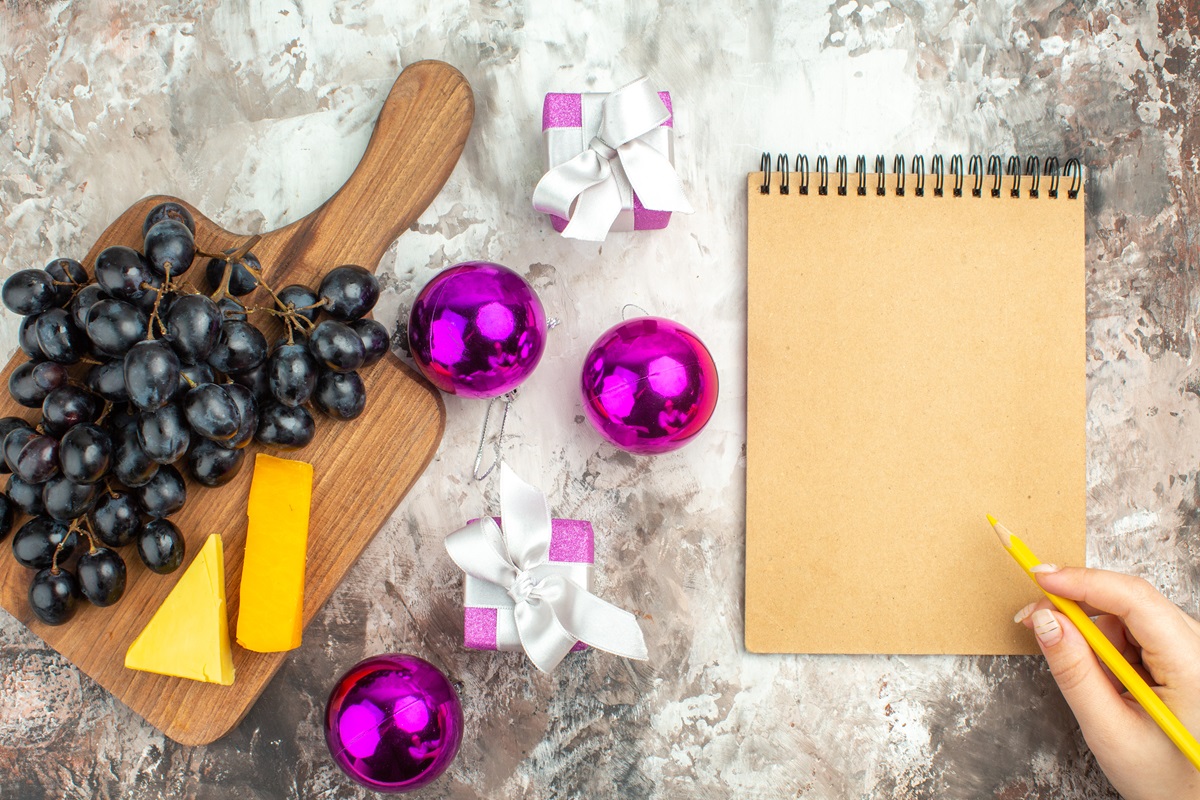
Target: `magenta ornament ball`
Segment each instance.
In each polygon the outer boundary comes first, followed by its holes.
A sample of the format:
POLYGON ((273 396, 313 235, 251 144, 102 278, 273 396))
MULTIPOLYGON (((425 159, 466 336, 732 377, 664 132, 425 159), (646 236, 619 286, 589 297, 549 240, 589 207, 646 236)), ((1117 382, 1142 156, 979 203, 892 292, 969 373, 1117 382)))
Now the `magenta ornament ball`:
POLYGON ((520 385, 535 369, 544 351, 547 328, 544 309, 535 291, 523 277, 509 268, 491 262, 475 261, 452 266, 435 276, 419 293, 410 312, 408 334, 411 353, 418 368, 427 379, 444 392, 475 398, 488 398, 501 395, 520 385))
POLYGON ((642 317, 623 322, 606 331, 593 345, 585 358, 581 378, 583 406, 588 420, 605 439, 620 448, 639 454, 656 454, 679 448, 701 431, 712 415, 718 396, 718 376, 711 354, 698 337, 683 325, 662 318, 642 317))
POLYGON ((349 670, 334 687, 325 710, 325 734, 327 745, 336 764, 355 781, 378 792, 406 792, 426 786, 442 774, 458 753, 464 725, 460 701, 450 682, 438 669, 423 659, 403 654, 387 654, 366 659, 349 670))

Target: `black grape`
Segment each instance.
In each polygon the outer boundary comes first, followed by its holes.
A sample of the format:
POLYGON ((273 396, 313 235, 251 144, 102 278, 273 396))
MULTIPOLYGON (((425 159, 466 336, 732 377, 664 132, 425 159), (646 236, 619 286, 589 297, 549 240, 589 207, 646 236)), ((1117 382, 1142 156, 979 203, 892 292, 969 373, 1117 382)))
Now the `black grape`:
POLYGON ((42 404, 43 429, 52 436, 61 436, 74 426, 83 423, 94 422, 101 410, 103 404, 97 396, 83 388, 67 384, 58 388, 49 393, 42 404))
POLYGON ((90 283, 78 292, 71 301, 69 307, 74 322, 80 330, 86 330, 90 310, 96 303, 105 298, 103 290, 98 284, 90 283))
POLYGON ((42 351, 37 338, 36 328, 40 315, 23 317, 18 330, 18 341, 20 349, 32 359, 43 361, 46 357, 42 351))
POLYGON ((59 472, 58 459, 59 441, 53 437, 36 433, 24 445, 17 454, 15 462, 9 462, 14 474, 22 480, 31 484, 41 484, 55 476, 59 472))
POLYGON ((390 349, 390 336, 385 326, 375 320, 364 318, 350 323, 350 327, 358 334, 364 345, 365 355, 363 367, 372 365, 380 360, 390 349))
POLYGON ((168 201, 157 205, 148 213, 144 221, 141 233, 144 238, 155 224, 168 219, 175 220, 183 223, 191 234, 195 235, 195 225, 193 217, 189 211, 179 203, 168 201))
POLYGON ((104 607, 115 604, 123 595, 126 583, 126 566, 124 560, 114 551, 105 547, 93 549, 81 556, 76 566, 77 576, 82 594, 94 605, 104 607))
POLYGON ((184 415, 178 404, 172 403, 159 409, 142 413, 137 428, 137 439, 144 453, 159 464, 171 464, 184 455, 192 438, 184 415))
POLYGON ((78 600, 82 595, 77 579, 69 570, 61 567, 57 569, 46 568, 37 572, 31 582, 27 596, 30 607, 39 620, 45 624, 55 626, 65 623, 74 615, 78 600))
POLYGON ((225 448, 238 449, 245 447, 253 438, 258 426, 258 403, 251 389, 237 383, 231 383, 225 387, 237 406, 239 418, 239 427, 237 433, 229 440, 222 443, 225 448))
POLYGON ((336 372, 347 372, 356 370, 362 366, 365 360, 366 352, 362 340, 354 330, 344 323, 331 320, 326 320, 317 325, 309 338, 309 350, 321 366, 336 372))
POLYGON ((244 304, 231 297, 224 297, 216 303, 221 315, 223 321, 233 319, 245 320, 247 317, 247 310, 244 304))
POLYGON ((61 308, 52 308, 39 315, 35 327, 35 333, 40 349, 46 358, 59 363, 70 364, 77 363, 88 350, 88 338, 75 326, 68 311, 61 308))
POLYGON ((195 432, 205 438, 224 442, 237 434, 240 424, 237 405, 224 386, 206 382, 188 391, 182 403, 187 422, 195 432))
POLYGON ((27 443, 38 434, 34 428, 26 423, 24 426, 15 426, 5 437, 3 446, 6 465, 11 471, 16 463, 21 452, 27 443))
POLYGON ((229 375, 247 371, 258 366, 266 361, 268 354, 266 339, 256 327, 247 321, 239 320, 229 320, 222 323, 217 344, 209 356, 208 363, 219 372, 229 375))
POLYGON ((136 488, 142 486, 152 479, 159 469, 159 464, 142 448, 137 425, 118 427, 113 429, 114 455, 111 464, 112 472, 121 483, 130 488, 136 488))
POLYGON ((115 435, 120 429, 129 428, 135 430, 141 414, 136 408, 129 404, 125 404, 114 407, 107 419, 109 430, 115 435))
POLYGON ((12 543, 14 557, 23 567, 40 570, 50 567, 57 547, 61 542, 62 548, 58 555, 58 562, 66 562, 75 551, 79 540, 75 531, 69 531, 68 526, 44 516, 37 516, 28 521, 17 530, 12 543))
POLYGON ((170 275, 174 277, 181 276, 189 270, 195 257, 195 244, 192 232, 180 220, 166 219, 154 224, 145 234, 143 251, 155 274, 165 277, 169 268, 170 275))
POLYGON ((123 360, 118 359, 91 366, 85 376, 84 382, 88 389, 106 400, 116 403, 123 403, 128 402, 129 396, 124 377, 124 369, 123 360))
POLYGON ((152 519, 145 524, 137 538, 137 550, 142 561, 152 571, 159 574, 167 574, 173 572, 181 565, 185 555, 185 541, 178 528, 167 519, 152 519))
POLYGON ((3 540, 11 531, 16 511, 18 508, 17 504, 6 495, 0 493, 0 540, 3 540))
POLYGON ((113 452, 113 444, 110 435, 97 425, 84 423, 74 426, 64 435, 60 443, 59 454, 60 468, 64 476, 75 483, 84 484, 93 484, 100 480, 108 471, 113 452))
POLYGON ((101 542, 110 547, 122 547, 133 541, 141 529, 140 508, 133 496, 125 492, 115 491, 102 494, 91 511, 90 518, 94 533, 101 542))
POLYGON ((48 480, 43 486, 43 504, 49 516, 61 522, 69 522, 89 512, 95 503, 97 496, 97 489, 96 485, 74 483, 61 474, 48 480))
POLYGON ((107 294, 116 299, 135 301, 145 297, 147 290, 143 285, 151 281, 153 274, 149 263, 142 254, 131 248, 123 246, 111 246, 101 251, 95 262, 95 280, 107 294))
POLYGON ((292 284, 277 292, 278 298, 286 310, 289 306, 311 322, 315 322, 320 311, 318 295, 309 287, 299 284, 292 284))
POLYGON ((0 288, 0 299, 8 309, 20 315, 27 316, 41 313, 54 306, 57 296, 53 279, 46 271, 39 269, 24 269, 11 275, 0 288))
POLYGON ((140 309, 126 302, 110 299, 101 299, 89 308, 86 330, 87 337, 98 352, 109 357, 124 357, 135 344, 145 339, 147 332, 148 318, 140 309))
POLYGON ((186 501, 186 488, 183 478, 175 467, 168 465, 160 466, 158 473, 145 485, 136 489, 134 494, 147 515, 156 518, 167 517, 179 511, 186 501))
POLYGON ((322 279, 317 293, 324 302, 323 310, 336 320, 347 321, 358 319, 367 313, 376 305, 380 292, 379 283, 375 276, 362 267, 354 265, 343 265, 332 270, 322 279))
POLYGON ((235 477, 241 469, 245 456, 245 449, 230 449, 209 439, 202 439, 189 451, 187 462, 189 474, 202 485, 213 488, 227 483, 235 477))
POLYGON ((315 433, 315 426, 311 414, 302 406, 288 407, 276 402, 269 402, 259 409, 259 423, 255 438, 259 442, 286 450, 300 449, 310 443, 315 433))
POLYGON ((171 294, 167 294, 160 291, 164 282, 164 278, 155 273, 151 267, 147 266, 148 273, 143 285, 145 292, 138 298, 128 301, 149 316, 157 301, 159 305, 160 312, 164 313, 169 309, 171 294))
POLYGON ((74 292, 89 284, 89 278, 82 264, 75 260, 67 258, 57 258, 48 263, 45 270, 51 277, 55 283, 55 306, 64 307, 71 301, 74 292))
POLYGON ((266 399, 271 397, 268 363, 264 363, 250 370, 230 376, 233 382, 250 390, 254 399, 266 399))
POLYGON ((144 411, 156 410, 167 404, 175 392, 179 381, 180 363, 178 356, 167 342, 160 340, 141 341, 130 349, 124 360, 124 375, 131 402, 144 411))
MULTIPOLYGON (((234 263, 228 286, 228 292, 235 296, 243 296, 253 291, 258 286, 258 281, 242 263, 234 263)), ((206 281, 210 289, 215 292, 220 286, 227 262, 222 259, 211 259, 207 264, 205 273, 206 281)), ((252 254, 247 253, 243 258, 244 264, 257 271, 261 272, 261 266, 257 258, 252 254)))
POLYGON ((361 377, 355 372, 340 373, 323 371, 318 379, 312 399, 313 405, 328 416, 341 420, 354 419, 362 413, 366 402, 366 391, 361 377))
POLYGON ((179 381, 176 390, 170 401, 175 402, 181 401, 193 387, 206 383, 216 383, 216 372, 206 362, 198 364, 186 364, 181 367, 179 381))
POLYGON ((202 295, 187 295, 177 299, 172 305, 166 317, 168 336, 181 361, 185 363, 196 363, 205 361, 217 343, 222 320, 220 311, 213 301, 202 295))
POLYGON ((31 516, 38 516, 46 514, 42 499, 42 486, 28 483, 22 480, 16 475, 10 475, 7 482, 5 491, 11 501, 23 512, 31 516))
MULTIPOLYGON (((0 451, 2 451, 3 444, 10 432, 19 429, 23 429, 32 430, 32 426, 26 421, 18 417, 5 417, 0 419, 0 451)), ((2 452, 0 452, 0 474, 10 473, 11 471, 2 452)))
POLYGON ((317 382, 318 364, 304 343, 280 344, 268 359, 267 367, 270 390, 275 400, 291 408, 305 403, 312 394, 317 382))
POLYGON ((70 375, 65 366, 54 362, 43 362, 30 361, 18 366, 9 376, 9 392, 16 402, 23 406, 31 408, 40 408, 45 399, 51 391, 66 385, 70 375))

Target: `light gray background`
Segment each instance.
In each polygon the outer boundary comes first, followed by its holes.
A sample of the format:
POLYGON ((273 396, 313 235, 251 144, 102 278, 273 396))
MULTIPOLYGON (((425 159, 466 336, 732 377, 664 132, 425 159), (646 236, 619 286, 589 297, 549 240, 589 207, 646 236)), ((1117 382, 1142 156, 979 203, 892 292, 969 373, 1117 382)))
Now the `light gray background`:
MULTIPOLYGON (((469 729, 458 761, 423 797, 1093 798, 1111 793, 1037 658, 747 657, 741 645, 744 477, 744 178, 762 150, 835 154, 983 153, 1081 156, 1088 167, 1088 562, 1146 575, 1193 612, 1198 572, 1196 301, 1200 245, 1188 217, 1198 197, 1198 17, 1171 4, 935 1, 693 4, 672 2, 286 2, 78 3, 7 0, 0 9, 0 271, 5 275, 61 255, 81 257, 104 227, 139 196, 161 192, 185 197, 230 230, 267 231, 310 212, 344 181, 363 150, 380 103, 403 64, 438 57, 462 69, 474 88, 478 116, 463 159, 435 203, 386 255, 378 271, 387 289, 376 316, 390 326, 418 288, 445 265, 475 257, 502 261, 527 276, 561 324, 513 412, 507 457, 521 475, 545 488, 557 515, 592 519, 598 534, 599 594, 643 615, 652 660, 632 665, 602 654, 573 655, 552 677, 538 674, 519 657, 461 649, 460 580, 440 542, 468 516, 494 509, 494 489, 468 480, 484 403, 447 398, 447 430, 439 455, 316 621, 242 726, 214 745, 191 749, 171 743, 5 615, 0 621, 0 797, 363 797, 327 759, 318 721, 332 681, 360 657, 398 649, 439 662, 460 682, 469 729), (540 106, 545 91, 609 90, 643 73, 675 96, 678 166, 697 212, 660 232, 613 236, 602 246, 563 241, 528 206, 541 169, 540 106), (584 422, 574 386, 584 351, 632 303, 689 325, 707 341, 721 369, 722 397, 708 429, 683 451, 653 458, 627 456, 602 442, 584 422)), ((0 315, 3 351, 15 351, 17 319, 0 315)))

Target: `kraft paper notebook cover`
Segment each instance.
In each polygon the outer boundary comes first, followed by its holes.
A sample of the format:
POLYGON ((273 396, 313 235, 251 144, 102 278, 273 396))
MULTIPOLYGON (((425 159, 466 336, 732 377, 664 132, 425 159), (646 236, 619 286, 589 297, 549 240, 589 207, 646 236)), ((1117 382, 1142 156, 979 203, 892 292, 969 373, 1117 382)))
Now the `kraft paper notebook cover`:
POLYGON ((823 158, 811 173, 803 160, 790 175, 782 159, 748 178, 748 381, 746 647, 753 652, 838 653, 1017 654, 1038 652, 1031 635, 1010 618, 1038 593, 997 541, 984 516, 993 513, 1047 562, 1082 565, 1085 557, 1085 374, 1084 205, 1082 171, 1073 159, 1061 173, 1056 162, 998 162, 971 158, 965 171, 961 159, 933 161, 931 174, 906 174, 902 164, 868 173, 862 158, 850 171, 842 158, 831 171, 823 158))

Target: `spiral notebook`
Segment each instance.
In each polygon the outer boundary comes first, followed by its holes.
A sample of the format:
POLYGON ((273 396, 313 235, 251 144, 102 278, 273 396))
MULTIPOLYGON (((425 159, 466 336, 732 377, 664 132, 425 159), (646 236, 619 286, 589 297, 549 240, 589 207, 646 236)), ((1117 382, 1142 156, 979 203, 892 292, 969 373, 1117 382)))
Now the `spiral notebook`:
POLYGON ((899 158, 888 171, 880 157, 869 172, 864 158, 798 162, 764 156, 761 171, 748 177, 748 379, 746 647, 753 652, 939 654, 1036 654, 1032 637, 1010 619, 1038 594, 997 541, 984 516, 993 513, 1047 562, 1085 563, 1085 338, 1083 173, 1078 161, 989 158, 917 159, 908 170, 899 158))

